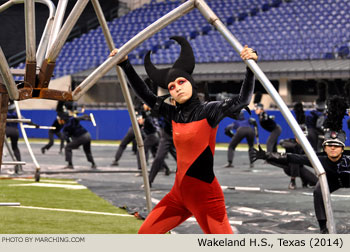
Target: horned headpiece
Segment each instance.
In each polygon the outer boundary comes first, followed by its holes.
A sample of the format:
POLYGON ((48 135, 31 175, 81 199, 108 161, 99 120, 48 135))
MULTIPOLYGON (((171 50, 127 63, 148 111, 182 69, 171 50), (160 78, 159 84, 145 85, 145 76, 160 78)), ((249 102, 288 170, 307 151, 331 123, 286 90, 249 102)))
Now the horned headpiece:
POLYGON ((195 65, 195 60, 192 48, 188 41, 183 37, 178 36, 174 36, 170 38, 176 41, 181 46, 181 50, 179 58, 175 62, 172 67, 168 68, 160 69, 156 68, 151 61, 150 56, 151 50, 145 55, 144 64, 147 73, 150 79, 157 85, 165 89, 168 89, 168 83, 173 81, 179 77, 183 77, 187 79, 191 83, 193 88, 195 89, 197 88, 193 79, 191 75, 193 72, 195 65))

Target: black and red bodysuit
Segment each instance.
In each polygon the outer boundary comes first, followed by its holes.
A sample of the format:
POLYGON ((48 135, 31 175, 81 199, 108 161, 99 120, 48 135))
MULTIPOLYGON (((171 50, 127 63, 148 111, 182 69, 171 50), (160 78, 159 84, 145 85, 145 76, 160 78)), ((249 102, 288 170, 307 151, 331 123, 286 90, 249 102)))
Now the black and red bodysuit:
POLYGON ((241 110, 249 104, 254 88, 254 74, 247 68, 245 79, 241 88, 240 94, 233 98, 220 101, 201 103, 198 99, 195 88, 191 98, 184 103, 171 106, 155 95, 138 76, 128 59, 120 64, 127 76, 132 87, 139 97, 154 110, 158 110, 161 115, 168 118, 172 121, 174 142, 177 154, 177 169, 175 182, 171 190, 155 207, 148 216, 140 229, 138 233, 165 233, 179 225, 191 216, 195 217, 204 233, 211 234, 222 234, 233 233, 227 217, 223 192, 213 172, 213 160, 217 127, 220 121, 227 116, 233 117, 239 114, 241 110))

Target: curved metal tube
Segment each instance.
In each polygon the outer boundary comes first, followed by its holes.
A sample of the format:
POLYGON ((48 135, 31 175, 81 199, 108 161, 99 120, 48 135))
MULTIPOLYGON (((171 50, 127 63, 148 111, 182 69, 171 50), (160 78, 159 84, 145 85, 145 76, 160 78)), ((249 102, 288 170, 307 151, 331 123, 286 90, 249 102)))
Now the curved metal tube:
MULTIPOLYGON (((22 122, 19 123, 23 138, 24 138, 27 148, 33 161, 36 168, 36 171, 40 170, 40 166, 35 157, 29 142, 26 132, 24 128, 24 126, 22 122)), ((16 107, 16 111, 18 118, 18 119, 22 119, 22 117, 20 109, 17 101, 14 101, 15 107, 16 107)))
MULTIPOLYGON (((131 96, 128 88, 126 79, 120 67, 118 65, 116 68, 117 74, 121 84, 122 93, 127 104, 129 114, 136 139, 139 154, 140 154, 141 167, 142 171, 146 200, 147 210, 150 212, 152 209, 152 205, 150 189, 148 177, 146 158, 144 148, 144 143, 142 138, 141 131, 136 118, 135 111, 131 96)), ((102 10, 100 5, 97 0, 91 0, 103 31, 107 44, 111 52, 115 47, 115 46, 102 10)))
POLYGON ((122 46, 114 57, 110 57, 105 61, 90 74, 72 93, 73 100, 77 100, 86 92, 103 76, 114 66, 130 52, 138 46, 147 39, 154 35, 157 32, 164 28, 168 25, 187 13, 193 9, 194 9, 194 0, 188 0, 188 1, 179 6, 150 25, 140 32, 134 37, 122 46))
POLYGON ((88 3, 88 0, 78 0, 74 7, 70 13, 63 26, 56 38, 48 50, 47 55, 48 62, 55 62, 56 58, 58 57, 59 53, 67 39, 69 34, 73 28, 80 16, 83 11, 88 3))
MULTIPOLYGON (((68 0, 60 0, 58 3, 56 12, 54 18, 52 26, 51 32, 49 35, 49 39, 48 43, 47 48, 51 48, 51 47, 53 43, 56 39, 61 28, 64 17, 65 12, 68 2, 68 0)), ((48 53, 48 49, 46 52, 48 53)))
MULTIPOLYGON (((48 43, 50 36, 52 28, 53 22, 55 16, 56 8, 52 1, 48 0, 35 0, 36 3, 40 3, 45 5, 48 7, 49 11, 49 16, 46 23, 40 42, 37 50, 36 57, 37 65, 40 66, 44 60, 46 51, 48 47, 48 43)), ((0 6, 0 13, 3 11, 16 4, 23 4, 25 0, 11 0, 0 6)), ((36 58, 32 56, 32 58, 34 58, 35 59, 36 58)), ((34 50, 35 52, 35 47, 34 50)))
POLYGON ((38 3, 44 4, 48 7, 49 11, 49 16, 46 23, 41 39, 38 46, 36 57, 37 62, 37 66, 41 66, 45 56, 49 43, 50 36, 52 33, 53 24, 55 15, 56 9, 55 5, 49 0, 34 0, 38 3))
MULTIPOLYGON (((282 99, 269 80, 256 63, 252 60, 247 60, 246 63, 254 73, 276 104, 286 120, 295 135, 300 142, 301 145, 309 159, 319 178, 322 190, 323 198, 324 199, 327 216, 329 232, 331 233, 335 233, 335 228, 333 214, 330 202, 329 191, 327 180, 325 178, 325 172, 322 165, 319 160, 311 145, 303 133, 300 127, 292 114, 282 99)), ((196 0, 196 6, 208 21, 210 23, 219 31, 239 54, 243 47, 227 28, 223 24, 203 0, 196 0)))
POLYGON ((8 64, 5 56, 1 47, 0 45, 0 72, 3 78, 4 83, 5 85, 10 99, 15 100, 19 99, 19 92, 16 85, 12 74, 8 64))
POLYGON ((25 28, 26 56, 26 61, 29 62, 35 62, 36 60, 36 54, 35 56, 36 48, 36 38, 35 33, 36 35, 35 28, 35 15, 34 0, 25 0, 24 4, 25 20, 25 28))

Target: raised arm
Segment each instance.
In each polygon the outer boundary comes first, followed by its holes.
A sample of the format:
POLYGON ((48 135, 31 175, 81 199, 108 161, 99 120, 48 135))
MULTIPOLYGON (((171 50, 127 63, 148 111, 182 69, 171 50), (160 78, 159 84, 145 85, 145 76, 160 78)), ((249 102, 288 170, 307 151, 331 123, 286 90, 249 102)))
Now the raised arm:
MULTIPOLYGON (((127 57, 117 64, 124 70, 127 77, 132 88, 138 97, 152 109, 155 113, 159 113, 166 117, 171 117, 172 112, 174 108, 168 104, 164 103, 164 98, 156 96, 143 80, 138 75, 130 62, 127 57)), ((118 51, 118 49, 114 49, 110 54, 110 57, 114 56, 118 51)))
POLYGON ((129 83, 138 97, 144 101, 150 108, 153 108, 157 101, 157 97, 150 89, 146 84, 139 76, 129 61, 130 60, 126 60, 118 64, 121 66, 125 73, 129 81, 129 83))
MULTIPOLYGON (((246 71, 245 78, 241 87, 240 93, 232 98, 227 99, 221 102, 209 103, 207 106, 207 115, 208 121, 212 127, 216 127, 219 123, 224 117, 230 117, 236 119, 242 109, 248 106, 252 97, 254 90, 255 84, 255 80, 253 72, 247 66, 246 71)), ((243 60, 252 59, 256 61, 258 60, 258 56, 256 51, 246 45, 245 46, 240 55, 243 60)))
MULTIPOLYGON (((245 78, 242 85, 239 96, 238 97, 238 102, 242 104, 245 104, 245 106, 248 106, 251 100, 254 90, 255 84, 255 80, 254 75, 250 68, 246 67, 246 71, 245 78)), ((258 58, 257 52, 253 49, 249 48, 246 44, 240 55, 243 60, 253 59, 253 60, 257 62, 258 58)))

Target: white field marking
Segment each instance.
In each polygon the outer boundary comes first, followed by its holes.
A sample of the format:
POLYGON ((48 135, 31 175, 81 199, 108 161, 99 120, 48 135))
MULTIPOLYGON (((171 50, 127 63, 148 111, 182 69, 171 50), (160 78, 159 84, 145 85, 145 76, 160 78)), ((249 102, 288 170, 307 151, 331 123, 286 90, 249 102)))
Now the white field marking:
MULTIPOLYGON (((42 182, 52 183, 65 184, 79 184, 75 181, 69 181, 57 180, 41 179, 39 180, 42 182)), ((31 178, 13 178, 13 180, 22 181, 33 181, 33 179, 31 178)))
POLYGON ((229 190, 227 189, 231 190, 244 191, 261 191, 261 188, 259 187, 247 187, 235 186, 237 187, 233 186, 221 186, 221 187, 223 191, 225 190, 229 190))
POLYGON ((131 217, 135 217, 132 215, 126 214, 122 214, 103 212, 90 211, 80 210, 68 209, 50 208, 39 207, 27 206, 10 206, 12 207, 29 209, 40 210, 52 211, 65 212, 79 213, 88 214, 105 215, 112 216, 131 217))
POLYGON ((16 202, 17 203, 6 202, 4 203, 0 203, 0 206, 20 206, 20 203, 16 202))
POLYGON ((160 200, 153 198, 151 198, 152 203, 157 204, 161 201, 160 200))
MULTIPOLYGON (((331 197, 347 198, 350 198, 350 195, 346 195, 336 194, 331 194, 331 197)), ((301 194, 309 196, 313 196, 313 193, 305 192, 304 192, 301 194)))
POLYGON ((255 214, 262 214, 266 216, 274 216, 273 214, 259 210, 259 209, 250 208, 246 207, 235 207, 230 209, 230 212, 236 212, 242 214, 248 215, 249 216, 253 216, 255 214))
POLYGON ((53 187, 58 188, 71 189, 76 190, 87 189, 87 187, 78 184, 74 185, 61 184, 43 183, 29 183, 27 184, 11 184, 8 186, 29 186, 46 187, 53 187))
POLYGON ((295 211, 291 212, 289 211, 285 211, 270 209, 272 210, 265 210, 268 212, 279 214, 283 216, 284 215, 297 215, 302 213, 299 211, 295 211))
POLYGON ((262 191, 270 193, 283 194, 288 194, 291 192, 287 191, 281 191, 273 190, 265 189, 262 191))
POLYGON ((243 191, 260 191, 260 187, 242 187, 238 186, 233 188, 236 190, 243 191))

